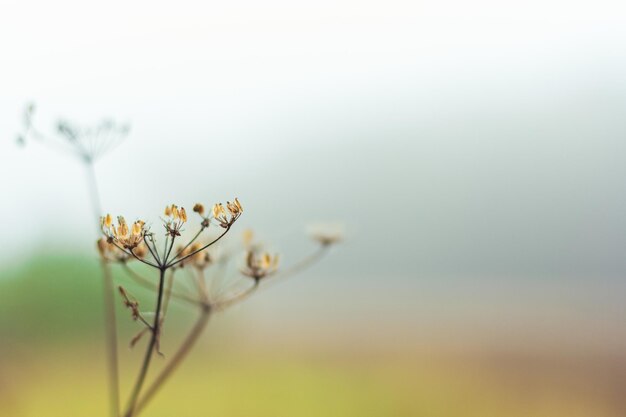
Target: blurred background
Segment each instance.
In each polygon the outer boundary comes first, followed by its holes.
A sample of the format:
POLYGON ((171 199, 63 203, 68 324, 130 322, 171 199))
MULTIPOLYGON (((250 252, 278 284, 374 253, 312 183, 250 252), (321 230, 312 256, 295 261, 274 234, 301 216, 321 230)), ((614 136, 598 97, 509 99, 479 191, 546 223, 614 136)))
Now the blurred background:
MULTIPOLYGON (((52 135, 60 117, 87 126, 109 117, 133 126, 127 140, 95 164, 104 211, 157 222, 163 206, 173 202, 190 208, 197 201, 209 204, 238 196, 247 210, 228 239, 235 241, 250 227, 291 265, 315 248, 305 233, 308 225, 319 222, 343 223, 347 237, 319 263, 214 319, 198 347, 143 415, 150 416, 513 416, 623 416, 626 411, 626 306, 626 192, 626 51, 626 6, 616 1, 355 1, 121 2, 4 0, 0 6, 0 219, 0 416, 107 416, 100 277, 85 169, 77 160, 32 141, 17 146, 25 104, 37 103, 36 126, 52 135)), ((129 350, 126 345, 137 329, 117 298, 124 389, 128 390, 144 348, 129 350)), ((195 312, 176 306, 169 336, 173 342, 192 324, 195 312)), ((175 343, 164 343, 166 358, 175 343)), ((116 270, 117 283, 126 277, 116 270)))

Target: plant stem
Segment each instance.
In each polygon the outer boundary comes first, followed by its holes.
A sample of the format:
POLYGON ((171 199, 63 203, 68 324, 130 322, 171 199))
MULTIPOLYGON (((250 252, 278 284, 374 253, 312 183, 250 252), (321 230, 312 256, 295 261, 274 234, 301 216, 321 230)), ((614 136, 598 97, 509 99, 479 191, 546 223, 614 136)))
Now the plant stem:
MULTIPOLYGON (((114 287, 112 274, 110 266, 103 258, 100 263, 102 271, 103 291, 105 342, 107 353, 107 359, 108 369, 110 413, 111 417, 119 417, 119 373, 117 349, 117 337, 116 322, 114 300, 114 287)), ((98 234, 100 230, 101 203, 100 200, 99 189, 93 163, 91 160, 86 160, 85 165, 87 173, 87 179, 91 202, 98 234)))
POLYGON ((126 417, 133 417, 138 398, 145 380, 159 335, 160 329, 160 315, 164 290, 165 276, 165 268, 161 268, 160 270, 158 294, 154 322, 152 329, 152 333, 138 377, 132 392, 127 410, 124 415, 126 417))
MULTIPOLYGON (((149 387, 146 392, 141 398, 136 408, 138 414, 158 391, 165 382, 178 367, 198 341, 199 337, 205 329, 211 314, 211 308, 207 301, 201 308, 200 316, 177 351, 149 387)), ((258 280, 252 287, 224 303, 215 305, 221 310, 251 295, 258 287, 258 280)))
POLYGON ((167 268, 174 266, 179 263, 192 256, 204 250, 217 242, 224 236, 227 234, 231 227, 232 226, 228 226, 218 237, 209 243, 185 256, 177 260, 173 261, 166 265, 167 268))
POLYGON ((102 279, 103 283, 103 295, 105 327, 105 334, 107 350, 107 357, 109 372, 109 377, 110 413, 112 417, 119 417, 119 376, 117 346, 117 335, 114 302, 114 285, 110 265, 102 258, 101 265, 103 275, 102 279))
POLYGON ((137 414, 143 409, 170 376, 178 367, 195 344, 205 328, 209 320, 211 313, 209 306, 204 305, 196 322, 179 348, 149 387, 146 392, 141 398, 136 407, 137 414))
MULTIPOLYGON (((155 292, 158 290, 158 286, 154 284, 144 277, 140 275, 128 266, 127 263, 122 263, 122 267, 133 280, 140 285, 155 292)), ((172 297, 185 301, 192 304, 197 305, 201 303, 201 301, 194 298, 183 293, 171 290, 170 293, 172 297)))

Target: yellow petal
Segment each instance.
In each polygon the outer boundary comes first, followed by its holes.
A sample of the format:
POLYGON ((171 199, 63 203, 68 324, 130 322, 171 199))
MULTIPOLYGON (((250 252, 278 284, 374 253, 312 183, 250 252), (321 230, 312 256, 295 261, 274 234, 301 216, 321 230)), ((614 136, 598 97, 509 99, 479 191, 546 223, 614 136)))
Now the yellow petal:
POLYGON ((243 209, 237 197, 236 199, 235 197, 234 201, 235 205, 236 205, 240 212, 243 212, 243 209))

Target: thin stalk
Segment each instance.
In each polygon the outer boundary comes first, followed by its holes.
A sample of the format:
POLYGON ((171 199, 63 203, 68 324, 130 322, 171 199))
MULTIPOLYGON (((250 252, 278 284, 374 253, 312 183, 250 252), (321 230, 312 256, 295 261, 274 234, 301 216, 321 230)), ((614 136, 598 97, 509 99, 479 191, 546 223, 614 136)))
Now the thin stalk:
POLYGON ((117 345, 118 345, 114 301, 114 284, 110 266, 103 258, 100 262, 103 274, 103 297, 105 325, 105 338, 109 376, 110 415, 113 417, 119 417, 119 371, 117 345))
POLYGON ((152 333, 137 380, 134 386, 128 405, 127 410, 124 414, 125 417, 133 417, 138 398, 145 380, 159 335, 160 327, 160 315, 163 297, 165 280, 165 268, 160 268, 159 285, 154 322, 152 328, 152 333))
MULTIPOLYGON (((125 263, 126 262, 122 263, 122 267, 133 280, 140 285, 146 288, 156 292, 158 290, 158 286, 151 282, 146 278, 139 274, 131 268, 125 263)), ((192 297, 182 293, 171 290, 171 296, 175 298, 183 300, 196 305, 200 304, 200 301, 192 297)))
POLYGON ((177 260, 170 263, 165 266, 168 268, 173 266, 198 253, 204 250, 212 245, 218 241, 230 230, 231 226, 228 226, 224 231, 224 232, 211 242, 195 251, 177 260))
MULTIPOLYGON (((169 257, 174 244, 175 238, 176 237, 172 236, 171 242, 168 249, 166 254, 163 259, 163 263, 165 266, 168 262, 169 257)), ((167 246, 167 241, 166 243, 166 248, 167 246)))
POLYGON ((265 289, 272 286, 297 273, 309 267, 320 260, 328 251, 331 245, 321 245, 315 251, 290 267, 283 270, 279 270, 272 275, 272 279, 267 282, 262 288, 265 289))
POLYGON ((306 257, 290 267, 281 272, 278 272, 277 276, 281 278, 285 278, 292 275, 297 273, 307 268, 313 264, 321 259, 323 255, 325 255, 330 247, 330 245, 320 245, 318 249, 310 255, 306 257))
POLYGON ((247 298, 258 288, 260 280, 255 280, 252 286, 236 295, 232 296, 231 298, 215 304, 215 308, 222 311, 228 307, 242 301, 247 298))
POLYGON ((205 228, 203 225, 201 228, 191 240, 181 249, 180 249, 174 257, 173 260, 179 257, 188 247, 192 245, 195 240, 199 237, 204 230, 205 228))
MULTIPOLYGON (((178 367, 189 353, 206 327, 211 314, 211 308, 208 303, 203 305, 199 316, 196 322, 179 348, 149 387, 139 401, 136 409, 138 414, 144 408, 165 382, 178 367)), ((254 285, 238 295, 223 303, 215 305, 222 310, 251 295, 258 287, 258 281, 255 281, 254 285)))
MULTIPOLYGON (((154 260, 156 261, 158 265, 151 264, 151 266, 155 267, 159 267, 162 263, 160 258, 158 254, 158 248, 157 248, 153 238, 152 235, 147 235, 145 233, 143 239, 144 243, 150 252, 154 260), (152 247, 151 248, 150 243, 152 243, 152 247)), ((133 252, 133 256, 135 256, 133 252)))
POLYGON ((211 315, 209 306, 204 306, 196 322, 179 348, 146 391, 137 404, 136 409, 136 416, 141 411, 158 391, 164 383, 178 367, 196 343, 206 326, 211 315))
POLYGON ((166 238, 163 250, 163 263, 166 264, 167 262, 168 255, 167 254, 167 250, 169 242, 169 234, 166 234, 166 238))
MULTIPOLYGON (((210 318, 212 309, 210 304, 206 303, 202 307, 200 315, 192 328, 176 352, 148 388, 145 393, 139 400, 136 406, 136 415, 144 408, 172 374, 180 365, 197 342, 200 336, 204 330, 210 318)), ((293 274, 309 266, 320 259, 327 251, 329 245, 322 245, 318 250, 286 270, 280 276, 283 278, 293 274)), ((236 303, 246 298, 256 291, 259 286, 259 279, 254 284, 254 285, 241 293, 221 303, 216 304, 214 307, 220 310, 223 310, 236 303)), ((190 254, 169 265, 170 266, 178 263, 213 244, 228 232, 229 227, 218 238, 201 249, 190 254)), ((124 417, 132 417, 131 413, 124 417)), ((199 289, 201 293, 203 289, 199 289)))
MULTIPOLYGON (((102 271, 103 291, 105 341, 107 354, 108 381, 109 391, 110 413, 111 417, 119 417, 119 371, 117 347, 118 343, 117 338, 116 322, 114 300, 114 288, 113 279, 110 266, 103 258, 100 262, 102 271)), ((101 205, 98 185, 93 164, 91 160, 86 160, 85 164, 87 172, 88 187, 90 191, 90 197, 98 232, 100 228, 101 205)))
MULTIPOLYGON (((139 257, 134 253, 132 249, 129 251, 126 250, 113 241, 113 245, 126 254, 130 256, 132 256, 139 261, 154 268, 160 268, 160 266, 158 265, 145 260, 139 257)), ((146 246, 150 249, 149 244, 148 246, 146 242, 146 246)))

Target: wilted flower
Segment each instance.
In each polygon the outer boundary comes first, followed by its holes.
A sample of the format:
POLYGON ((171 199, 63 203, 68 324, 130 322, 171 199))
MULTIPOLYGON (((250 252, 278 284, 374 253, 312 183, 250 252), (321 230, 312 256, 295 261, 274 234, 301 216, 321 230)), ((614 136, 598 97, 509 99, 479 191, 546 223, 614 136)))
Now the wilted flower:
POLYGON ((183 225, 187 220, 187 215, 185 210, 183 207, 179 208, 174 204, 166 206, 164 213, 166 217, 164 220, 164 225, 168 234, 174 237, 176 236, 180 236, 180 231, 183 225))
POLYGON ((214 205, 212 210, 214 219, 219 223, 221 227, 226 228, 230 227, 241 215, 243 213, 243 209, 238 199, 236 197, 232 203, 228 201, 225 209, 223 203, 218 203, 214 205))

